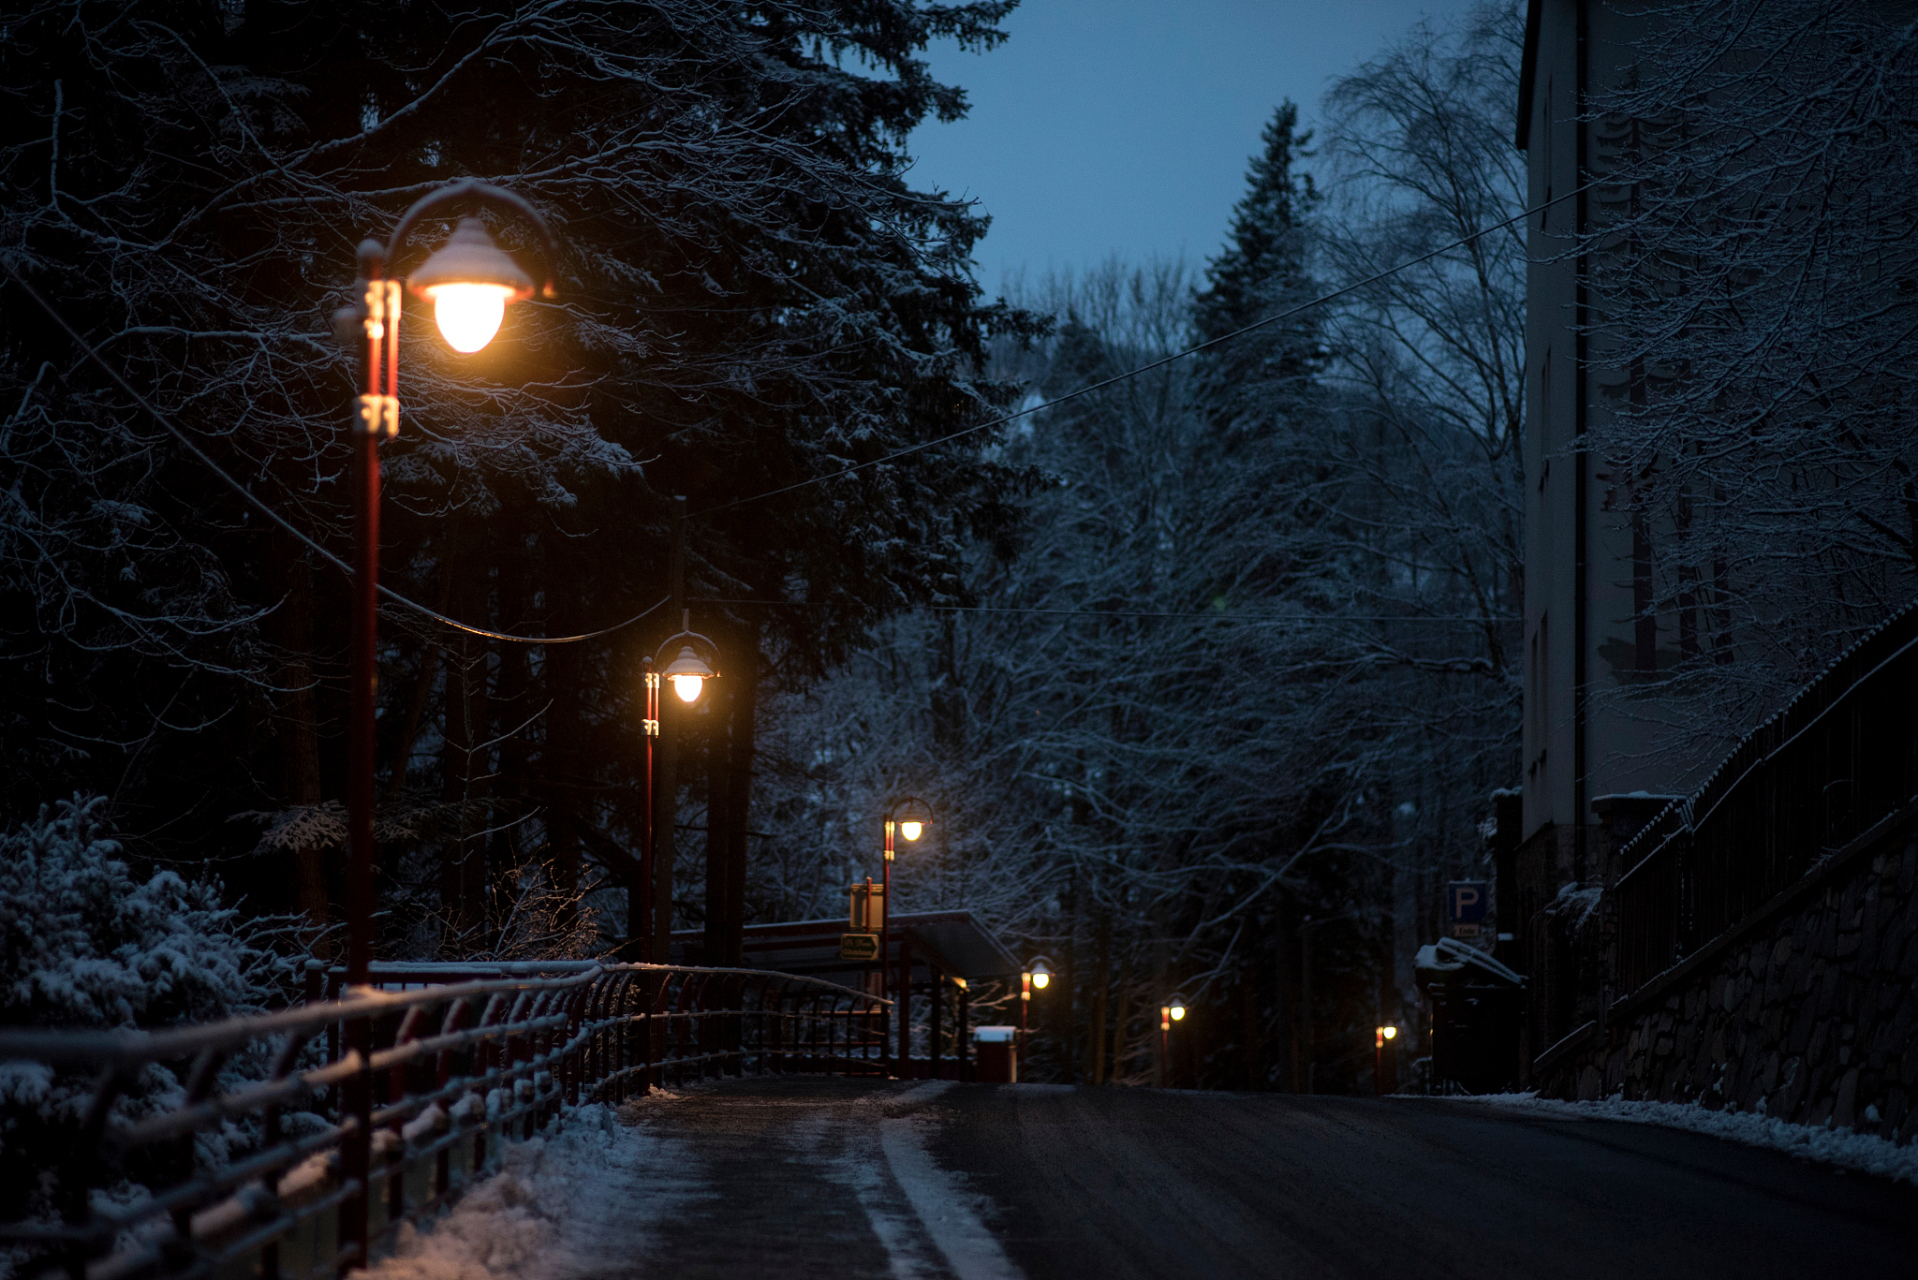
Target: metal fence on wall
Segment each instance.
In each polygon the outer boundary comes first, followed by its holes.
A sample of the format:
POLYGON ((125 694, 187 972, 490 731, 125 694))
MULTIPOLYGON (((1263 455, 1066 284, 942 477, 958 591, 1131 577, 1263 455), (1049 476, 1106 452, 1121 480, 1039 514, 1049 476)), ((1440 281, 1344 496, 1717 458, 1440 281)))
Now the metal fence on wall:
POLYGON ((1907 806, 1918 793, 1918 608, 1905 610, 1854 647, 1773 718, 1746 737, 1697 793, 1674 805, 1621 850, 1622 863, 1630 868, 1617 882, 1621 992, 1634 992, 1751 915, 1819 862, 1907 806))
POLYGON ((891 1002, 830 983, 768 971, 590 963, 542 973, 446 982, 463 974, 443 966, 374 966, 374 987, 275 1013, 164 1032, 0 1031, 0 1062, 32 1063, 95 1080, 86 1113, 51 1174, 62 1223, 0 1223, 0 1241, 35 1248, 41 1260, 18 1274, 54 1267, 79 1280, 166 1276, 307 1280, 361 1266, 407 1217, 433 1211, 496 1161, 504 1138, 529 1137, 568 1104, 623 1101, 652 1087, 705 1075, 794 1071, 885 1075, 891 1002), (166 1066, 183 1085, 160 1106, 123 1107, 152 1065, 166 1066), (116 1208, 95 1193, 131 1180, 153 1195, 116 1208))

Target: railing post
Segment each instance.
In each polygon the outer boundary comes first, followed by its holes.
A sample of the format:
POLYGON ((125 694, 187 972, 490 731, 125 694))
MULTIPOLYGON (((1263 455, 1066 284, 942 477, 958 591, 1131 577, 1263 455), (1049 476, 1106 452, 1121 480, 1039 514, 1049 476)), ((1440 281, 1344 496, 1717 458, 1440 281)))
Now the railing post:
POLYGON ((641 1034, 643 1064, 640 1091, 642 1096, 649 1094, 654 1084, 655 1036, 654 1014, 667 983, 666 975, 660 975, 659 993, 655 993, 653 986, 649 981, 643 993, 644 999, 644 1021, 641 1034))
MULTIPOLYGON (((591 1044, 580 1044, 580 1029, 586 1018, 587 1002, 594 993, 595 982, 582 990, 574 992, 564 1002, 568 1017, 563 1032, 566 1038, 566 1050, 563 1056, 566 1072, 560 1095, 566 1105, 578 1106, 580 1097, 583 1070, 592 1064, 591 1044)), ((588 1035, 589 1042, 596 1036, 595 1032, 588 1035)))
POLYGON ((633 971, 627 971, 618 999, 619 1020, 617 1026, 619 1038, 620 1070, 618 1095, 621 1103, 628 1099, 629 1093, 641 1093, 644 1084, 637 1084, 630 1072, 640 1064, 640 1054, 635 1050, 639 1040, 640 1015, 639 1000, 645 988, 639 974, 633 971))
POLYGON ((898 1043, 899 1075, 903 1079, 910 1075, 911 1051, 910 1037, 911 1033, 910 1014, 911 1002, 912 956, 910 942, 903 932, 900 939, 900 979, 896 987, 895 1008, 899 1024, 897 1029, 898 1043))
POLYGON ((929 964, 930 985, 929 990, 929 1078, 936 1080, 942 1078, 942 1013, 944 974, 938 966, 929 964))
POLYGON ((373 1025, 370 1015, 346 1018, 343 1028, 346 1053, 358 1055, 354 1070, 344 1079, 341 1090, 341 1121, 347 1128, 340 1145, 342 1182, 358 1184, 356 1188, 340 1205, 336 1270, 344 1278, 351 1269, 369 1267, 370 1168, 373 1073, 371 1063, 373 1025))

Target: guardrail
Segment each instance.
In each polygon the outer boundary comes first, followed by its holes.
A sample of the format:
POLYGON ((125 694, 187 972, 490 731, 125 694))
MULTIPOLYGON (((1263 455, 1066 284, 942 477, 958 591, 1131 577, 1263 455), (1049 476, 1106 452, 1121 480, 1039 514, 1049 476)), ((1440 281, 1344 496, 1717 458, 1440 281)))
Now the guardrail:
POLYGON ((363 1265, 404 1219, 436 1209, 495 1162, 504 1138, 529 1137, 568 1103, 623 1100, 687 1076, 792 1071, 886 1075, 890 1001, 822 981, 760 970, 591 964, 391 991, 380 989, 449 973, 443 966, 375 965, 372 986, 281 1012, 156 1033, 0 1030, 0 1059, 98 1073, 85 1118, 56 1174, 60 1224, 0 1223, 0 1242, 38 1246, 41 1259, 19 1271, 63 1270, 74 1280, 173 1278, 308 1280, 363 1265), (155 1064, 172 1068, 185 1087, 175 1106, 127 1122, 113 1114, 141 1072, 155 1064), (124 1179, 135 1163, 152 1198, 122 1207, 102 1207, 93 1194, 124 1179), (195 1138, 238 1128, 243 1150, 222 1160, 209 1159, 195 1138), (240 1083, 221 1084, 222 1069, 237 1060, 256 1064, 240 1083))
POLYGON ((1747 736, 1695 794, 1673 804, 1619 852, 1626 871, 1617 882, 1620 991, 1628 996, 1738 924, 1808 872, 1819 861, 1918 797, 1918 607, 1902 611, 1852 648, 1773 717, 1747 736))

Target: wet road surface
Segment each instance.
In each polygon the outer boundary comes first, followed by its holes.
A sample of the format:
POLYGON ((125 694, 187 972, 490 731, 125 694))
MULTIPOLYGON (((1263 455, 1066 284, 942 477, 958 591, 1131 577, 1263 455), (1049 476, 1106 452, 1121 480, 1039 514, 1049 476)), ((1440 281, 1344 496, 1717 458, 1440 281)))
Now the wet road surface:
POLYGON ((645 1277, 997 1280, 1127 1280, 1131 1278, 1462 1277, 1700 1278, 1918 1274, 1918 1189, 1696 1134, 1614 1121, 1563 1119, 1463 1102, 783 1078, 723 1082, 638 1106, 628 1114, 675 1157, 675 1209, 652 1225, 636 1269, 645 1277))

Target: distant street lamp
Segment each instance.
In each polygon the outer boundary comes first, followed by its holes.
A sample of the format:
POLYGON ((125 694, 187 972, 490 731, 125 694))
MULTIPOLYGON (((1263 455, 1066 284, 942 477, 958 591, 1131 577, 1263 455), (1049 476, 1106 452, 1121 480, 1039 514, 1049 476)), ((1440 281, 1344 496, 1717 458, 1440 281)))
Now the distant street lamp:
POLYGON ((1018 1053, 1021 1060, 1026 1057, 1028 1042, 1028 1008, 1034 990, 1043 990, 1048 986, 1052 972, 1048 958, 1041 956, 1033 959, 1022 975, 1019 1040, 1018 1053))
POLYGON ((1175 994, 1161 1009, 1161 1033, 1160 1088, 1167 1087, 1169 1067, 1169 1033, 1173 1023, 1184 1019, 1187 1013, 1187 1003, 1183 996, 1175 994))
POLYGON ((1375 1044, 1375 1096, 1383 1095, 1383 1071, 1382 1067, 1383 1051, 1388 1041, 1395 1039, 1399 1030, 1396 1025, 1387 1024, 1376 1027, 1375 1044))
MULTIPOLYGON (((895 858, 895 832, 910 842, 917 841, 934 818, 929 805, 916 797, 906 797, 894 803, 885 814, 883 850, 881 964, 881 998, 887 996, 890 989, 890 929, 893 912, 893 898, 890 888, 890 871, 895 858)), ((899 986, 900 999, 896 1009, 898 1020, 899 1068, 902 1075, 909 1060, 910 1040, 910 967, 903 954, 899 986)))
POLYGON ((336 332, 351 343, 365 342, 365 392, 358 397, 354 434, 355 576, 351 616, 347 804, 349 833, 347 982, 365 985, 372 956, 374 747, 380 483, 379 443, 398 433, 398 338, 402 307, 402 281, 387 275, 410 233, 427 217, 455 204, 489 206, 520 217, 533 228, 542 259, 537 281, 497 247, 477 217, 464 217, 447 241, 405 282, 416 295, 433 302, 440 332, 454 349, 468 355, 485 347, 497 331, 506 305, 536 295, 551 297, 557 242, 542 216, 523 198, 483 182, 465 179, 426 195, 405 212, 385 246, 370 238, 359 245, 359 300, 334 314, 336 332))
POLYGON ((717 678, 720 657, 717 645, 707 637, 691 631, 689 612, 682 611, 682 630, 663 641, 654 657, 643 659, 646 694, 644 729, 646 740, 646 772, 644 836, 640 874, 640 902, 636 909, 630 902, 628 932, 639 940, 638 956, 643 962, 652 958, 653 903, 652 894, 656 874, 657 816, 655 744, 661 733, 661 683, 670 683, 678 700, 690 706, 700 698, 706 680, 717 678), (667 654, 677 650, 669 661, 667 654))

